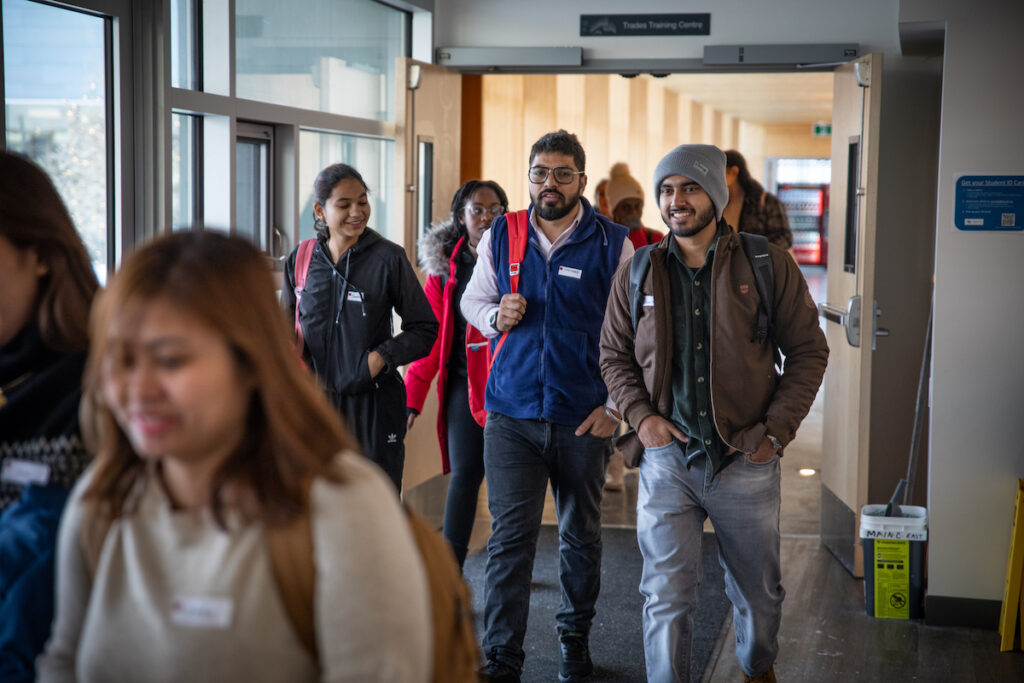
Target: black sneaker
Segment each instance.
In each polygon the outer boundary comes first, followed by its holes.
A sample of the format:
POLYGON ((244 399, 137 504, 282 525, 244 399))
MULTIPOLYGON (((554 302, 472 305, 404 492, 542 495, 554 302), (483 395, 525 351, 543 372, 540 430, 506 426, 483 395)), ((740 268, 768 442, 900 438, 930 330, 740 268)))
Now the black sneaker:
POLYGON ((494 659, 488 659, 485 667, 480 671, 479 680, 483 683, 520 683, 520 676, 518 671, 514 668, 494 659))
POLYGON ((574 683, 588 677, 593 671, 593 665, 589 651, 587 635, 576 632, 564 632, 559 635, 561 654, 559 670, 559 682, 564 683, 574 683))

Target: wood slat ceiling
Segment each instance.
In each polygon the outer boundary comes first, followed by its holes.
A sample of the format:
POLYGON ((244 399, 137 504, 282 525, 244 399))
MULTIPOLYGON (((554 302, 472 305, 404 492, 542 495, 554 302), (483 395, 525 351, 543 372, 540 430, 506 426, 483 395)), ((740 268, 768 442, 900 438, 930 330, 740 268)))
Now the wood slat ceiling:
POLYGON ((810 124, 820 121, 832 122, 833 73, 808 73, 718 74, 672 74, 663 78, 644 76, 670 90, 675 91, 697 102, 750 123, 763 125, 810 124))

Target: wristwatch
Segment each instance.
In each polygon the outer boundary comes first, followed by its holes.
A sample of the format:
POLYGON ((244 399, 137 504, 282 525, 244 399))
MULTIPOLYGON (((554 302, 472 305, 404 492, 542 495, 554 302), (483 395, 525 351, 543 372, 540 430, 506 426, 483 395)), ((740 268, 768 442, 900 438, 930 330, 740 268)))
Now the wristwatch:
POLYGON ((496 331, 500 332, 497 326, 497 321, 500 309, 501 308, 495 308, 489 316, 488 321, 489 325, 496 331))
POLYGON ((770 434, 765 434, 766 438, 770 441, 774 451, 777 453, 782 450, 783 445, 777 438, 770 434))

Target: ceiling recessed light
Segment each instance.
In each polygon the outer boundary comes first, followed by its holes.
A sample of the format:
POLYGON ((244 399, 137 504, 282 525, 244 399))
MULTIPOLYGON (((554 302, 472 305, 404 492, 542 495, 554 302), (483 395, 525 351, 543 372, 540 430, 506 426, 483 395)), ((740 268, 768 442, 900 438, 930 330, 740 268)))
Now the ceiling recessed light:
POLYGON ((806 477, 814 476, 818 472, 812 468, 800 468, 798 471, 799 475, 806 477))

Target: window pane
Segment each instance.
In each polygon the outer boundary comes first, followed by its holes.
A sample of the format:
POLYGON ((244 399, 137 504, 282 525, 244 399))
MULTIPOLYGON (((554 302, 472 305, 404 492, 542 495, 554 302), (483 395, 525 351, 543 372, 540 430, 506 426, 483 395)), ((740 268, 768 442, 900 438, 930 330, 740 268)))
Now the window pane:
POLYGON ((197 50, 195 12, 196 0, 171 0, 171 86, 186 89, 198 89, 198 71, 196 62, 197 50))
POLYGON ((260 249, 265 248, 264 238, 267 220, 266 183, 266 157, 268 145, 266 141, 238 139, 236 146, 236 234, 247 239, 260 249))
POLYGON ((196 175, 197 161, 194 154, 197 118, 191 115, 173 113, 172 118, 172 227, 174 231, 190 229, 194 223, 198 214, 197 199, 198 179, 196 175))
POLYGON ((300 239, 306 239, 314 236, 313 223, 313 185, 318 172, 328 165, 341 162, 349 164, 358 170, 369 187, 371 211, 369 226, 390 240, 401 243, 402 238, 391 226, 390 192, 393 185, 392 170, 394 141, 340 134, 305 131, 300 131, 300 160, 299 191, 301 212, 300 217, 300 239))
POLYGON ((376 120, 394 121, 395 59, 406 54, 406 13, 368 0, 235 0, 236 93, 238 97, 376 120))
POLYGON ((83 239, 101 282, 106 278, 108 234, 108 178, 105 64, 105 19, 69 10, 22 0, 4 0, 2 4, 6 130, 7 148, 30 157, 49 173, 83 239))

